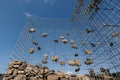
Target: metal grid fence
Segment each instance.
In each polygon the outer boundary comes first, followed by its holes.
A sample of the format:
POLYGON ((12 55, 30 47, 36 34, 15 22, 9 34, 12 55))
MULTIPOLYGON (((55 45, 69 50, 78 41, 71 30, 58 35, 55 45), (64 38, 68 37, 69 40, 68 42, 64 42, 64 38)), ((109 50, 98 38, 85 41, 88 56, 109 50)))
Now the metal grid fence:
MULTIPOLYGON (((82 69, 77 73, 82 74, 89 74, 90 69, 94 69, 94 70, 96 74, 100 74, 100 68, 102 67, 106 69, 109 69, 111 74, 120 72, 120 36, 118 35, 114 37, 111 35, 114 33, 120 33, 120 26, 119 22, 120 8, 119 0, 98 0, 96 1, 100 1, 98 6, 94 8, 93 4, 95 0, 78 0, 78 1, 75 8, 73 13, 72 20, 68 19, 54 19, 30 18, 24 27, 22 31, 19 39, 16 45, 12 55, 10 59, 13 60, 20 59, 18 60, 26 61, 32 64, 42 64, 41 61, 43 58, 45 53, 49 55, 48 63, 43 65, 47 66, 51 69, 60 70, 66 72, 70 72, 75 73, 74 70, 77 67, 72 67, 67 64, 68 60, 72 60, 76 59, 80 60, 81 64, 80 68, 82 69), (51 58, 54 54, 59 56, 59 61, 64 60, 66 63, 66 65, 62 66, 58 63, 52 62, 51 58), (72 49, 70 44, 69 41, 73 39, 78 46, 78 49, 72 49), (94 63, 90 65, 86 65, 84 62, 89 58, 93 59, 94 63), (37 50, 37 47, 32 43, 35 39, 42 48, 41 50, 37 50), (68 44, 63 44, 59 36, 63 36, 68 40, 68 44), (87 55, 83 52, 87 49, 88 49, 92 51, 92 55, 87 55), (35 33, 29 33, 29 29, 33 27, 34 29, 35 27, 35 33), (34 54, 30 54, 29 51, 30 48, 34 48, 35 50, 34 54), (44 37, 40 36, 45 32, 48 34, 47 37, 42 38, 44 37), (76 53, 80 54, 79 55, 78 57, 74 57, 75 52, 76 53), (59 42, 57 43, 53 42, 56 38, 59 42), (84 40, 86 43, 84 46, 82 43, 84 40), (65 34, 70 32, 70 35, 65 34), (93 30, 90 33, 89 30, 93 30), (92 8, 90 7, 91 5, 92 3, 92 8)), ((119 75, 116 76, 120 77, 119 75)))
MULTIPOLYGON (((93 59, 95 63, 89 66, 89 69, 94 69, 96 73, 100 73, 100 67, 103 67, 110 70, 111 73, 116 73, 120 72, 120 37, 119 35, 115 36, 112 35, 115 33, 119 33, 120 31, 120 12, 120 7, 119 0, 77 0, 77 4, 76 5, 73 13, 72 20, 75 24, 76 22, 76 26, 74 26, 80 37, 80 41, 85 40, 86 40, 87 44, 88 45, 84 45, 82 49, 86 49, 87 48, 92 50, 93 52, 93 54, 89 56, 86 57, 90 58, 89 57, 93 58, 93 59), (86 29, 93 29, 94 31, 93 33, 87 34, 85 32, 86 29), (93 43, 97 46, 96 47, 92 47, 91 44, 92 43, 93 43), (96 44, 99 42, 101 44, 96 44), (78 27, 78 23, 80 24, 78 27)), ((119 74, 118 76, 120 77, 119 74)))

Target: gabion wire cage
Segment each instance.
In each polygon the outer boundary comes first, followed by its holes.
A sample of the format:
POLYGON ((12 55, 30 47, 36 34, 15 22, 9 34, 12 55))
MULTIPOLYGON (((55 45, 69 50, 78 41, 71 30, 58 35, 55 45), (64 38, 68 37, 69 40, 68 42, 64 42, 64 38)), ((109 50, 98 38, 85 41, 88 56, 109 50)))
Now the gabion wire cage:
POLYGON ((16 59, 29 62, 29 63, 34 64, 42 64, 42 62, 40 62, 44 59, 44 55, 47 54, 49 58, 47 64, 43 64, 43 65, 47 66, 51 69, 54 69, 58 71, 62 71, 66 72, 69 71, 75 73, 74 69, 79 67, 73 66, 72 67, 67 64, 69 60, 73 60, 76 59, 80 60, 81 64, 79 72, 76 73, 81 74, 89 74, 89 71, 94 70, 95 74, 100 74, 102 73, 100 69, 105 68, 103 69, 107 69, 111 72, 109 74, 113 76, 115 75, 120 78, 119 71, 120 73, 120 60, 119 62, 120 56, 120 26, 119 22, 120 14, 120 9, 119 0, 78 0, 78 1, 73 13, 72 20, 68 19, 53 19, 34 18, 30 18, 24 27, 22 31, 19 39, 17 43, 12 56, 11 55, 11 60, 16 60, 16 59), (71 48, 71 43, 69 42, 74 39, 75 44, 79 47, 75 49, 71 48), (59 56, 59 60, 57 63, 52 61, 52 56, 57 56, 55 55, 59 56), (85 62, 87 60, 93 60, 93 64, 92 62, 86 65, 85 62), (60 61, 65 61, 66 65, 59 65, 60 61), (68 41, 66 44, 61 41, 64 40, 60 38, 68 39, 64 41, 68 41), (30 48, 31 48, 35 49, 31 52, 32 54, 29 53, 30 48), (85 50, 89 50, 89 54, 87 53, 86 55, 85 50), (78 56, 76 57, 74 56, 77 52, 78 56), (32 31, 28 31, 32 28, 34 28, 32 31), (97 6, 92 5, 94 4, 97 5, 97 6), (59 37, 62 36, 61 38, 59 37), (35 42, 32 41, 37 41, 35 42))
POLYGON ((80 70, 84 73, 86 73, 87 68, 85 68, 84 61, 82 61, 83 60, 85 59, 84 54, 84 52, 83 54, 80 47, 81 43, 79 41, 79 36, 74 30, 72 21, 69 19, 48 19, 36 18, 33 18, 29 19, 22 31, 19 39, 14 50, 12 55, 10 59, 13 60, 19 60, 26 61, 32 64, 42 64, 42 60, 44 59, 44 55, 48 54, 48 60, 47 64, 44 64, 42 65, 49 66, 50 69, 54 69, 58 71, 60 70, 65 72, 69 71, 74 73, 74 69, 78 67, 73 67, 67 68, 70 66, 66 63, 68 63, 68 60, 72 60, 77 59, 81 60, 82 67, 80 67, 84 69, 80 70), (71 48, 71 43, 69 42, 73 39, 76 45, 77 43, 78 49, 75 49, 71 48), (58 57, 59 55, 59 61, 56 63, 52 61, 52 57, 57 55, 58 57), (61 60, 62 61, 64 61, 66 65, 60 65, 61 60), (29 30, 34 27, 35 31, 31 32, 29 30), (74 54, 77 53, 79 54, 79 57, 75 57, 74 54), (64 43, 63 40, 67 39, 67 43, 64 43), (46 33, 48 35, 44 36, 42 35, 46 33), (38 46, 42 47, 41 48, 39 51, 38 46), (61 39, 62 35, 64 38, 65 39, 61 39), (29 52, 30 48, 32 52, 31 53, 29 52), (57 40, 57 42, 54 41, 57 40), (34 50, 34 51, 32 50, 33 48, 34 50))
POLYGON ((84 45, 82 49, 86 49, 87 48, 92 50, 93 52, 93 54, 87 57, 93 58, 94 62, 95 62, 94 64, 89 66, 89 69, 94 69, 95 71, 95 73, 100 73, 99 67, 104 67, 110 70, 111 73, 116 73, 116 74, 119 78, 120 76, 119 74, 117 74, 119 71, 120 73, 120 60, 119 62, 120 56, 120 36, 118 35, 120 31, 120 23, 119 25, 120 19, 120 7, 119 0, 77 0, 77 4, 76 5, 73 13, 72 20, 76 25, 75 28, 78 33, 79 36, 81 36, 80 39, 80 41, 85 40, 87 44, 88 45, 84 45), (90 33, 90 32, 86 34, 85 31, 86 30, 91 30, 95 31, 90 33), (78 23, 80 24, 78 28, 78 23), (92 45, 95 44, 94 46, 92 45))

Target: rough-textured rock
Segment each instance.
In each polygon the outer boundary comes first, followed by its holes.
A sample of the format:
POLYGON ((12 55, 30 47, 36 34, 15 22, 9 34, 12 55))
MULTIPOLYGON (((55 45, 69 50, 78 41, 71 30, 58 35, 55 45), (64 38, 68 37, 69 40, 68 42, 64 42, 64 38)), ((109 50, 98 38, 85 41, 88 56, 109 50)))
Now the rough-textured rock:
POLYGON ((86 49, 85 51, 84 49, 84 53, 89 55, 93 53, 92 52, 90 49, 86 49))
POLYGON ((71 48, 75 49, 79 49, 78 48, 77 44, 73 44, 72 43, 71 48))
POLYGON ((74 61, 77 66, 81 66, 81 64, 79 60, 75 59, 74 61))
POLYGON ((67 39, 63 39, 62 41, 65 45, 68 41, 67 39))
MULTIPOLYGON (((72 75, 70 76, 60 71, 56 72, 53 70, 49 70, 49 68, 41 65, 33 65, 26 63, 28 62, 22 61, 24 62, 20 61, 13 61, 9 64, 8 69, 8 70, 4 77, 5 80, 79 80, 79 76, 75 75, 72 75)), ((71 64, 73 65, 77 65, 74 63, 78 60, 74 60, 71 62, 75 64, 71 64)))
POLYGON ((13 79, 16 80, 26 80, 26 76, 24 75, 18 75, 13 79))
POLYGON ((48 75, 47 78, 47 80, 58 80, 58 75, 56 74, 51 74, 53 75, 48 75))
POLYGON ((31 47, 29 51, 31 55, 32 54, 34 53, 34 49, 32 48, 31 47))
POLYGON ((70 40, 70 43, 73 44, 75 43, 74 40, 70 40))
POLYGON ((85 62, 86 65, 90 65, 94 63, 93 59, 88 58, 85 62))
POLYGON ((48 34, 44 32, 42 35, 42 37, 46 37, 47 35, 48 34))
POLYGON ((65 65, 65 61, 60 61, 60 65, 65 65))
POLYGON ((59 58, 58 56, 53 56, 52 59, 52 61, 58 62, 59 58))
POLYGON ((68 63, 70 66, 75 66, 75 62, 71 60, 69 60, 68 63))

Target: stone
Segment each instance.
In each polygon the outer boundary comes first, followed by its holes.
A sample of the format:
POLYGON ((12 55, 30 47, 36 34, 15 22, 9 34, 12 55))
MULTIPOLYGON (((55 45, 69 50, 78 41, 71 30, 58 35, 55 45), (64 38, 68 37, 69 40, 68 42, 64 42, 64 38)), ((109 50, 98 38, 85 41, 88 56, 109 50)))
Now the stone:
POLYGON ((69 60, 68 63, 70 66, 75 66, 75 62, 71 60, 69 60))
POLYGON ((30 77, 30 80, 38 80, 38 78, 36 77, 30 77))
POLYGON ((19 70, 23 70, 27 67, 27 63, 25 62, 26 61, 22 62, 22 64, 19 68, 19 70))
POLYGON ((58 56, 53 56, 52 59, 52 61, 58 62, 58 58, 59 60, 58 56))
POLYGON ((35 45, 38 45, 38 42, 37 41, 33 41, 34 46, 35 45))
POLYGON ((60 61, 60 65, 65 65, 65 61, 60 61))
POLYGON ((44 32, 42 35, 42 37, 46 37, 47 35, 48 34, 44 32))
POLYGON ((47 76, 47 80, 58 80, 58 75, 56 74, 52 74, 47 76))
POLYGON ((85 51, 84 49, 84 53, 89 55, 93 53, 92 52, 90 49, 86 49, 85 51))
POLYGON ((71 48, 75 49, 79 49, 78 48, 77 44, 72 44, 71 48))
POLYGON ((31 47, 29 51, 31 55, 32 54, 34 53, 34 49, 32 48, 31 47))
POLYGON ((14 68, 19 68, 21 66, 19 65, 13 65, 14 68))
POLYGON ((26 80, 26 76, 24 75, 18 75, 13 79, 16 80, 26 80))
POLYGON ((75 59, 75 61, 74 59, 75 65, 80 66, 81 66, 81 64, 79 60, 75 59))
POLYGON ((22 71, 20 71, 19 69, 18 74, 25 74, 25 71, 20 70, 22 71))
POLYGON ((16 76, 18 72, 18 70, 16 68, 13 73, 14 76, 16 76))
POLYGON ((93 60, 88 58, 85 62, 86 65, 90 65, 94 63, 93 60))
POLYGON ((75 43, 74 40, 70 40, 70 44, 74 44, 75 43))
POLYGON ((84 45, 86 45, 86 41, 83 40, 82 43, 84 45))
POLYGON ((60 36, 60 39, 64 39, 64 36, 60 36))
POLYGON ((76 68, 75 71, 76 72, 80 71, 80 68, 76 68))
POLYGON ((29 32, 32 33, 36 32, 35 31, 35 28, 30 28, 29 32))
POLYGON ((59 71, 58 70, 57 75, 60 77, 64 77, 65 76, 63 72, 59 71))
POLYGON ((65 45, 68 41, 67 39, 63 39, 62 41, 65 45))

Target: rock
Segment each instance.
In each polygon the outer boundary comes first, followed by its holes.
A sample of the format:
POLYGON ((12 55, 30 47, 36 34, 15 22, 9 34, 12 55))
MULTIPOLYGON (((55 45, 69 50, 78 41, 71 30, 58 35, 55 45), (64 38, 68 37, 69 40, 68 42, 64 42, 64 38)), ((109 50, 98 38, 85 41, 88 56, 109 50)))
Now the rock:
POLYGON ((84 49, 84 53, 89 55, 93 53, 92 52, 90 49, 86 49, 85 51, 84 49))
POLYGON ((58 70, 57 75, 60 77, 64 77, 65 76, 63 72, 59 71, 58 70))
POLYGON ((68 37, 70 34, 70 32, 65 33, 67 34, 68 37))
POLYGON ((35 28, 30 28, 29 32, 32 33, 36 32, 35 31, 35 28))
POLYGON ((93 47, 95 47, 97 46, 93 43, 91 43, 92 48, 93 47))
POLYGON ((21 67, 19 66, 21 65, 15 65, 12 67, 17 68, 21 67))
POLYGON ((110 35, 113 37, 118 37, 120 34, 120 32, 115 32, 110 35))
POLYGON ((75 64, 75 65, 80 66, 81 66, 81 64, 79 60, 74 60, 75 64))
POLYGON ((15 76, 18 74, 18 70, 16 68, 13 73, 14 77, 15 76))
POLYGON ((10 75, 13 73, 14 69, 11 69, 7 71, 7 74, 10 75))
POLYGON ((64 36, 60 36, 60 39, 64 39, 64 36))
POLYGON ((60 61, 60 65, 65 65, 65 61, 60 61))
POLYGON ((80 71, 80 68, 76 68, 75 71, 76 72, 80 71))
POLYGON ((72 74, 69 78, 69 80, 79 80, 79 77, 74 74, 72 74))
POLYGON ((85 62, 86 65, 90 65, 94 63, 93 60, 88 58, 85 62))
POLYGON ((14 79, 15 75, 5 75, 5 80, 9 80, 14 79))
POLYGON ((32 71, 32 67, 29 65, 28 64, 25 70, 27 72, 28 72, 32 71))
POLYGON ((32 54, 34 53, 34 49, 32 48, 31 47, 29 51, 31 55, 32 54))
POLYGON ((90 77, 95 77, 95 73, 93 69, 91 69, 89 73, 90 75, 90 77))
POLYGON ((49 71, 49 69, 47 67, 45 70, 44 68, 44 73, 48 73, 49 71))
POLYGON ((46 61, 49 57, 48 54, 45 54, 44 57, 46 61))
POLYGON ((58 80, 58 75, 56 74, 52 74, 47 76, 47 80, 58 80))
POLYGON ((26 80, 26 76, 24 75, 18 75, 13 79, 16 80, 26 80))
POLYGON ((62 41, 65 45, 68 41, 67 39, 63 39, 62 41))
POLYGON ((38 78, 36 77, 30 77, 30 80, 38 80, 38 78))
POLYGON ((40 46, 38 46, 37 49, 40 50, 43 48, 40 46))
MULTIPOLYGON (((17 66, 22 64, 21 61, 17 60, 10 62, 10 64, 9 64, 9 68, 13 68, 14 67, 14 65, 17 65, 17 66)), ((15 67, 16 67, 16 66, 15 67)))
POLYGON ((33 41, 34 46, 35 45, 38 45, 38 42, 37 41, 33 41))
POLYGON ((82 41, 82 44, 85 45, 86 45, 86 41, 82 41))
POLYGON ((58 62, 58 58, 59 60, 58 56, 53 56, 52 59, 52 61, 58 62))
POLYGON ((59 43, 58 42, 57 38, 56 40, 54 40, 55 43, 59 43))
POLYGON ((115 45, 113 44, 115 43, 111 42, 109 43, 110 47, 113 47, 115 45))
POLYGON ((47 35, 48 34, 44 32, 42 35, 42 37, 46 37, 47 35))
POLYGON ((38 73, 39 71, 39 67, 35 66, 36 67, 33 67, 34 72, 38 73))
POLYGON ((27 63, 25 62, 26 61, 22 62, 22 64, 19 68, 19 70, 23 70, 27 67, 27 63))
POLYGON ((19 71, 18 70, 18 74, 25 74, 25 71, 21 71, 23 70, 19 71))
POLYGON ((101 72, 105 72, 105 70, 102 66, 100 69, 101 72))
POLYGON ((78 48, 77 44, 72 44, 71 48, 75 49, 79 49, 78 48))
POLYGON ((86 31, 85 29, 86 33, 91 33, 95 31, 92 29, 86 29, 86 31))
POLYGON ((68 63, 70 66, 75 66, 75 62, 71 60, 69 60, 68 63))
POLYGON ((74 40, 70 40, 70 44, 74 44, 75 43, 74 40))
POLYGON ((75 53, 74 55, 75 57, 79 56, 78 53, 75 53))
POLYGON ((43 64, 47 64, 48 61, 45 59, 43 59, 42 62, 43 64))

